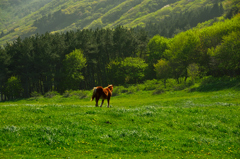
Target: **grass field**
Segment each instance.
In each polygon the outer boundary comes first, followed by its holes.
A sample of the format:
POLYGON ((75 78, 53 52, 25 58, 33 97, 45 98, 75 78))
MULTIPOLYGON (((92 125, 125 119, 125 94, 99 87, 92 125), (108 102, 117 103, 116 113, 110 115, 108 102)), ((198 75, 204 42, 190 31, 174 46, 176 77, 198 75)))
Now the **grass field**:
POLYGON ((213 85, 208 85, 208 88, 198 86, 177 91, 167 91, 156 95, 153 90, 142 90, 131 94, 125 93, 112 97, 110 104, 111 108, 106 107, 106 100, 102 108, 94 107, 95 102, 90 102, 90 91, 87 98, 80 99, 74 96, 70 97, 56 96, 52 98, 34 98, 0 103, 0 158, 99 158, 208 158, 231 158, 236 159, 240 158, 240 95, 239 84, 234 83, 228 89, 226 85, 221 85, 221 89, 213 85))

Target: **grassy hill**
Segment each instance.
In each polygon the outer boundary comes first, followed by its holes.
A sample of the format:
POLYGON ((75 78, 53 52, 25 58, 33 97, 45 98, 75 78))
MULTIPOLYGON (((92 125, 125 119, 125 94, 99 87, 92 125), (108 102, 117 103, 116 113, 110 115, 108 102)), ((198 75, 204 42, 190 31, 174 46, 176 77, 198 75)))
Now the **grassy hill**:
POLYGON ((91 91, 87 91, 87 98, 82 98, 81 92, 73 92, 67 95, 63 96, 58 95, 52 98, 44 97, 38 97, 16 101, 4 102, 0 102, 0 158, 54 158, 184 158, 239 158, 240 154, 239 131, 240 124, 239 107, 240 102, 239 98, 239 79, 223 80, 207 78, 201 82, 181 90, 174 91, 177 87, 166 87, 170 90, 156 94, 157 84, 153 85, 149 84, 157 81, 148 81, 148 83, 129 87, 123 91, 123 87, 114 87, 115 96, 111 100, 111 108, 106 108, 106 102, 102 108, 95 107, 94 102, 90 102, 91 91), (134 89, 139 91, 129 91, 134 89))
MULTIPOLYGON (((93 1, 85 0, 43 0, 39 1, 35 0, 1 0, 0 7, 0 11, 1 15, 0 20, 0 45, 4 45, 6 41, 11 41, 15 39, 19 36, 24 37, 32 35, 36 33, 40 33, 60 31, 63 32, 70 30, 82 29, 87 28, 108 27, 113 28, 118 25, 123 25, 129 27, 134 27, 138 26, 145 27, 151 20, 151 23, 157 24, 163 20, 169 21, 176 19, 176 16, 181 15, 187 16, 193 12, 197 13, 206 8, 213 8, 215 3, 219 6, 222 5, 226 15, 233 6, 233 1, 229 0, 213 1, 201 0, 133 0, 121 0, 117 1, 105 0, 97 0, 93 1)), ((194 23, 202 22, 201 18, 196 15, 194 19, 200 19, 194 23)), ((215 17, 210 17, 207 20, 215 17)), ((215 16, 221 16, 219 14, 215 16)))

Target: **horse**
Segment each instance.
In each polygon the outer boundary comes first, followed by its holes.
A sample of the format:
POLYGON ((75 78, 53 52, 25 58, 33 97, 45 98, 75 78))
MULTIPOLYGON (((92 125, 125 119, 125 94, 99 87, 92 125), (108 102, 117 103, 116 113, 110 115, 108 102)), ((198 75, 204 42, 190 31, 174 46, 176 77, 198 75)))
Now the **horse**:
POLYGON ((93 101, 95 97, 96 101, 96 107, 98 107, 98 100, 101 99, 102 99, 102 102, 100 107, 102 107, 103 104, 105 99, 107 99, 108 103, 108 107, 109 109, 109 104, 111 96, 112 96, 113 86, 112 84, 104 88, 102 86, 98 86, 93 88, 93 94, 91 98, 91 101, 93 101))

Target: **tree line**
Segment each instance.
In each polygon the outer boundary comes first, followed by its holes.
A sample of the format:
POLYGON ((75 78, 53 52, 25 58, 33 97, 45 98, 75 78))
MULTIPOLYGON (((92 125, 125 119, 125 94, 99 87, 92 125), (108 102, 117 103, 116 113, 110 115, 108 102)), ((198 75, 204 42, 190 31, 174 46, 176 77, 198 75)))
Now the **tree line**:
POLYGON ((91 89, 95 86, 100 85, 105 86, 109 84, 119 85, 140 83, 146 80, 154 79, 158 78, 164 81, 168 78, 173 78, 177 80, 190 78, 194 80, 198 77, 209 75, 221 77, 222 76, 229 76, 234 77, 239 76, 240 68, 240 46, 240 17, 238 15, 233 18, 218 22, 211 26, 199 29, 193 29, 177 34, 172 38, 168 38, 158 35, 150 38, 145 30, 141 29, 131 29, 119 26, 114 29, 102 29, 90 30, 88 29, 51 34, 47 32, 41 35, 37 34, 33 36, 22 39, 20 37, 12 43, 8 43, 3 47, 0 48, 0 87, 1 99, 5 100, 23 97, 30 97, 32 93, 36 92, 42 94, 52 91, 63 93, 67 90, 86 89, 91 89))
POLYGON ((91 30, 87 29, 83 30, 71 31, 64 33, 59 33, 51 34, 47 32, 44 34, 37 34, 33 36, 22 39, 19 37, 12 43, 7 43, 4 47, 0 48, 0 91, 2 99, 9 99, 21 97, 30 97, 32 92, 37 92, 43 94, 49 91, 57 91, 62 93, 66 90, 75 89, 90 89, 94 86, 99 85, 106 85, 111 83, 118 84, 113 81, 114 76, 107 71, 109 71, 108 66, 110 61, 123 59, 127 57, 137 57, 139 52, 145 52, 147 47, 148 39, 147 33, 143 30, 137 31, 120 26, 114 29, 101 29, 91 30))
POLYGON ((150 59, 154 60, 153 68, 155 69, 157 78, 162 78, 160 79, 166 80, 166 78, 173 78, 177 80, 181 78, 185 78, 185 80, 189 77, 191 77, 193 81, 197 76, 202 77, 208 75, 219 77, 226 76, 235 77, 239 76, 240 68, 240 18, 238 14, 235 18, 229 19, 222 22, 218 22, 213 24, 212 26, 198 29, 192 29, 178 34, 174 36, 174 38, 169 39, 162 37, 158 35, 153 37, 150 41, 148 45, 151 53, 150 56, 154 56, 150 59))

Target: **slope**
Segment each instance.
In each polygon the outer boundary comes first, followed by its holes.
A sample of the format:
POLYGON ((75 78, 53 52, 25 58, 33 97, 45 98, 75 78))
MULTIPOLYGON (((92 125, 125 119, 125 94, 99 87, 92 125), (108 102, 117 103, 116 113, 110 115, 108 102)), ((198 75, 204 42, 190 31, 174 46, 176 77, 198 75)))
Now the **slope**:
MULTIPOLYGON (((176 19, 176 16, 183 16, 187 18, 194 12, 198 14, 193 18, 196 24, 222 15, 223 9, 220 13, 203 20, 199 17, 198 13, 205 9, 211 10, 214 6, 219 6, 223 5, 223 8, 226 12, 231 9, 233 2, 230 0, 209 1, 205 0, 120 0, 116 1, 108 0, 43 0, 39 1, 35 0, 20 0, 16 1, 12 0, 1 0, 0 9, 1 15, 5 15, 0 17, 0 46, 17 38, 18 36, 25 37, 39 33, 41 34, 47 32, 65 32, 70 30, 85 29, 92 29, 104 27, 108 27, 113 28, 119 25, 123 25, 127 27, 133 27, 140 26, 144 27, 150 23, 157 24, 163 22, 168 24, 167 27, 176 19)), ((175 30, 179 26, 174 26, 173 30, 175 30)), ((231 12, 238 12, 238 9, 236 9, 231 12)))

